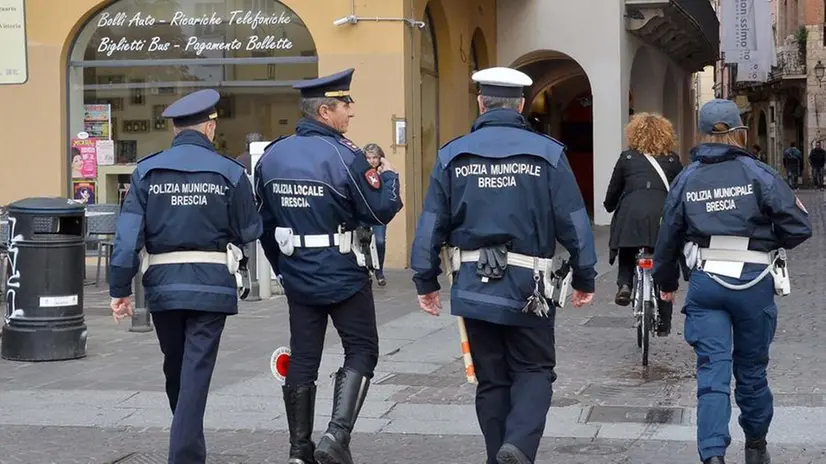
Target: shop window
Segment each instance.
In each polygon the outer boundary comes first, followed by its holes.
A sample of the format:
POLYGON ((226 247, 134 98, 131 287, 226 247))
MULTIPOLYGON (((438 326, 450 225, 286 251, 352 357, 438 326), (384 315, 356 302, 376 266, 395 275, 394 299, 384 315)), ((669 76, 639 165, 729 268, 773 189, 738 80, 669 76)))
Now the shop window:
POLYGON ((291 132, 300 116, 299 93, 291 88, 295 81, 317 77, 317 56, 310 32, 298 16, 283 4, 274 0, 161 0, 150 2, 139 0, 121 0, 110 5, 93 16, 77 35, 68 63, 69 157, 72 192, 93 190, 96 203, 116 203, 122 200, 136 162, 145 156, 167 148, 173 137, 171 122, 159 117, 165 108, 183 95, 205 88, 212 88, 220 92, 218 128, 215 142, 216 150, 234 158, 245 151, 247 133, 258 132, 268 141, 291 132))

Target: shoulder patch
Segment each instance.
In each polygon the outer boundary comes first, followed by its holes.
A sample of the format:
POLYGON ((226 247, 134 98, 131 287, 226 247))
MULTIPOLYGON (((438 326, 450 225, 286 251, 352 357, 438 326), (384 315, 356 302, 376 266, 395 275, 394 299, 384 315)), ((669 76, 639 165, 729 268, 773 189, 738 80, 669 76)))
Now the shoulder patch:
POLYGON ((370 187, 375 190, 380 189, 381 185, 381 181, 380 176, 376 169, 372 167, 366 171, 365 171, 364 175, 365 179, 370 187))
POLYGON ((346 147, 352 151, 352 152, 357 153, 361 152, 361 149, 355 143, 348 139, 343 137, 338 140, 340 144, 344 145, 346 147))
POLYGON ((137 162, 138 164, 147 160, 161 153, 166 150, 162 150, 157 152, 156 152, 146 156, 141 159, 137 162))

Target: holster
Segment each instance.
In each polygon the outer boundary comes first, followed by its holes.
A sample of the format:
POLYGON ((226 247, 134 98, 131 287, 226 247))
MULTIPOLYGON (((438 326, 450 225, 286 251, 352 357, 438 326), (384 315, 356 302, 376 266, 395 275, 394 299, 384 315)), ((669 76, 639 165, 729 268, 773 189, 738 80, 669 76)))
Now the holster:
POLYGON ((543 272, 543 295, 555 305, 560 308, 564 307, 567 296, 572 282, 573 274, 573 269, 568 261, 563 261, 559 269, 555 271, 552 268, 552 264, 548 264, 547 268, 543 272))
POLYGON ((481 277, 484 283, 491 279, 498 280, 503 278, 507 267, 507 256, 508 252, 506 244, 493 247, 479 248, 479 258, 477 262, 476 274, 481 277))
POLYGON ((337 232, 339 244, 339 249, 340 253, 345 254, 349 254, 353 249, 353 243, 355 240, 355 234, 353 234, 353 238, 350 240, 346 240, 347 236, 346 231, 344 225, 339 225, 337 232))
POLYGON ((358 265, 366 268, 371 271, 375 271, 379 267, 378 258, 378 253, 375 241, 375 236, 372 231, 372 227, 358 226, 353 235, 353 251, 356 257, 358 265))
POLYGON ((277 227, 276 228, 274 233, 274 237, 282 254, 286 256, 291 256, 294 252, 294 248, 293 237, 294 233, 291 228, 277 227))
POLYGON ((774 262, 771 266, 770 273, 774 282, 775 294, 782 297, 789 295, 791 290, 790 285, 790 279, 787 266, 787 261, 785 251, 784 249, 780 249, 774 262))
POLYGON ((227 246, 227 267, 229 271, 235 278, 239 298, 243 300, 249 295, 251 286, 247 266, 248 259, 241 248, 229 243, 227 246))

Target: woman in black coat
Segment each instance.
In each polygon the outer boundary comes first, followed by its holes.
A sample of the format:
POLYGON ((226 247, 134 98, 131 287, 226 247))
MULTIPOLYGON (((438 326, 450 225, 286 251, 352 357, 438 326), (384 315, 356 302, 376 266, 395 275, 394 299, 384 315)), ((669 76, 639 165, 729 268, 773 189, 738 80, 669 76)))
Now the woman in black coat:
MULTIPOLYGON (((618 257, 618 291, 615 298, 615 304, 626 306, 630 303, 632 286, 636 263, 636 255, 641 247, 653 249, 656 243, 662 213, 668 190, 666 182, 670 185, 683 168, 678 156, 674 152, 676 144, 676 137, 672 124, 661 115, 650 113, 637 113, 624 129, 629 149, 623 152, 616 164, 605 197, 604 206, 609 213, 613 213, 609 242, 610 250, 609 261, 611 265, 618 257), (656 169, 652 163, 656 163, 661 170, 656 169)), ((670 334, 672 303, 659 302, 661 324, 657 331, 660 337, 670 334)))

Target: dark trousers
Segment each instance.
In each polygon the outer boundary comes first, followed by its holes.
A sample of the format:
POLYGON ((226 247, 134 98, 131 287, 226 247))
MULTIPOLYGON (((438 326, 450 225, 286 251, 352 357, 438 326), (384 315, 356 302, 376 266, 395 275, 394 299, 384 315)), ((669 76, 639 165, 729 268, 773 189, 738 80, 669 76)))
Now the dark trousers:
MULTIPOLYGON (((767 434, 773 417, 773 397, 767 378, 770 346, 774 338, 777 324, 777 307, 774 302, 774 286, 772 278, 767 276, 751 289, 739 291, 726 289, 702 272, 694 272, 691 276, 683 311, 686 316, 684 338, 695 350, 697 357, 697 429, 698 449, 701 460, 716 456, 724 456, 731 441, 729 426, 731 411, 730 384, 733 373, 735 380, 735 400, 740 409, 739 423, 747 438, 762 438, 767 434)), ((741 280, 724 278, 733 284, 743 284, 751 278, 741 280)))
POLYGON ((151 313, 157 335, 164 358, 163 370, 166 380, 166 391, 173 417, 170 433, 168 464, 183 464, 204 463, 206 459, 206 447, 203 428, 203 421, 209 388, 216 361, 219 345, 226 318, 226 314, 184 310, 151 313))
POLYGON ((822 167, 814 167, 813 165, 812 169, 813 177, 814 177, 815 185, 818 188, 823 188, 823 180, 824 168, 822 167))
POLYGON ((551 317, 539 327, 521 327, 500 325, 474 319, 464 319, 478 383, 476 394, 476 410, 479 423, 485 439, 488 464, 497 464, 495 455, 504 443, 515 445, 534 462, 545 426, 547 413, 551 405, 552 393, 552 384, 555 380, 554 316, 551 312, 551 317))
POLYGON ((384 261, 386 254, 386 226, 373 226, 373 230, 375 235, 377 252, 378 252, 379 267, 378 271, 383 272, 384 261))
POLYGON ((372 378, 374 369, 378 360, 378 337, 375 310, 371 284, 368 282, 364 287, 351 297, 341 302, 329 305, 306 305, 288 298, 290 330, 290 362, 285 385, 295 387, 313 383, 317 380, 329 315, 341 339, 345 355, 344 367, 349 368, 368 378, 372 378))
POLYGON ((618 251, 617 262, 618 268, 617 283, 618 287, 626 284, 629 288, 633 288, 633 281, 636 269, 636 257, 639 250, 638 248, 620 248, 618 251))

